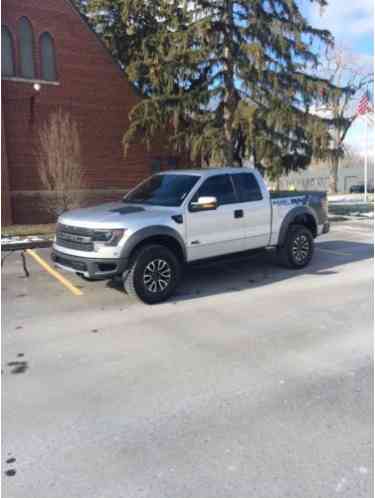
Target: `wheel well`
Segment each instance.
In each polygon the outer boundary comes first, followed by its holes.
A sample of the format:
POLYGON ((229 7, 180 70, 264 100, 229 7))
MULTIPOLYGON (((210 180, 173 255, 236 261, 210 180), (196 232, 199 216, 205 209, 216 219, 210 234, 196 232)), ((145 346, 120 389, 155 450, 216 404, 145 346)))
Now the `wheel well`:
POLYGON ((142 247, 147 245, 154 244, 162 245, 166 247, 172 251, 181 263, 185 263, 185 256, 182 248, 178 241, 173 237, 166 235, 158 235, 150 237, 143 240, 136 245, 131 252, 130 257, 137 251, 142 247))
POLYGON ((293 220, 292 224, 296 224, 304 226, 310 230, 314 238, 317 236, 317 226, 316 222, 314 218, 311 214, 305 213, 300 215, 299 215, 293 220))

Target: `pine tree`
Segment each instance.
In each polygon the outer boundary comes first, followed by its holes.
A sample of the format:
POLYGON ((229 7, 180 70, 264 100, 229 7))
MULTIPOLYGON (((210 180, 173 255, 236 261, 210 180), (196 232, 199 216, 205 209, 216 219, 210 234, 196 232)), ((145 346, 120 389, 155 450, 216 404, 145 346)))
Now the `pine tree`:
POLYGON ((161 10, 161 2, 155 1, 149 2, 146 9, 138 8, 126 0, 78 0, 80 3, 79 8, 86 17, 88 21, 103 40, 124 71, 127 76, 143 96, 150 95, 151 89, 148 69, 145 64, 144 55, 146 47, 149 53, 156 49, 153 39, 157 34, 160 24, 157 17, 161 10))
MULTIPOLYGON (((286 172, 308 166, 313 155, 322 159, 327 156, 330 139, 326 121, 312 112, 313 104, 324 95, 325 99, 337 98, 344 90, 313 74, 313 70, 318 64, 317 46, 331 46, 333 41, 329 31, 316 29, 304 18, 294 0, 141 0, 91 0, 91 8, 104 26, 104 32, 111 35, 112 49, 120 60, 128 77, 146 96, 130 113, 130 127, 124 135, 125 150, 134 141, 142 139, 149 143, 160 129, 168 129, 169 144, 177 150, 190 150, 193 159, 205 162, 230 165, 243 163, 244 159, 252 159, 256 166, 267 169, 272 178, 286 172)), ((326 0, 311 0, 323 6, 326 0)))

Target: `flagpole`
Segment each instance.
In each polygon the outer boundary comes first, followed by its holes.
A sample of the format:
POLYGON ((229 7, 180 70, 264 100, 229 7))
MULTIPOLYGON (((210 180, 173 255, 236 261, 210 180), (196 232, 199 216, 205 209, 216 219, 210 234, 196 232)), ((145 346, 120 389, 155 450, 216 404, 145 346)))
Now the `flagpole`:
POLYGON ((366 115, 364 116, 365 124, 365 148, 364 169, 364 201, 366 204, 367 200, 367 192, 368 172, 368 120, 366 115))

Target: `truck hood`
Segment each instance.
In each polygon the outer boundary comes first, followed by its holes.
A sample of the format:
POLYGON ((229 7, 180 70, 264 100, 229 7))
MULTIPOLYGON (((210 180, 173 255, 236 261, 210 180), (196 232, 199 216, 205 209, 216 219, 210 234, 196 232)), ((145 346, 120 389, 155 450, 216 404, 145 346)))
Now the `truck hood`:
POLYGON ((63 224, 87 228, 103 228, 108 229, 113 228, 131 228, 130 224, 142 222, 142 220, 158 219, 163 220, 167 215, 168 219, 171 215, 180 213, 178 209, 174 208, 136 204, 127 204, 123 202, 115 202, 98 205, 93 207, 76 209, 65 213, 59 217, 58 222, 63 224))

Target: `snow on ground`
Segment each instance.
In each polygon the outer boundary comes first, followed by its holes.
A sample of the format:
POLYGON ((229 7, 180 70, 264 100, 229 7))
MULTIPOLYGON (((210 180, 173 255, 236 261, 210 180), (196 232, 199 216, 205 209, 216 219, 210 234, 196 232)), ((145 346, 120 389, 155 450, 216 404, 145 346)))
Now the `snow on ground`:
POLYGON ((1 240, 1 245, 18 244, 32 243, 39 242, 43 242, 47 240, 51 240, 47 237, 35 236, 7 236, 3 237, 2 235, 1 240))
POLYGON ((353 213, 352 216, 367 217, 365 218, 373 219, 374 217, 374 213, 372 210, 371 212, 363 213, 353 213))
MULTIPOLYGON (((329 203, 339 204, 344 203, 356 203, 354 204, 363 203, 364 201, 364 194, 338 194, 336 195, 328 195, 328 199, 329 203)), ((367 198, 367 202, 372 202, 373 200, 373 194, 368 194, 367 198)))

